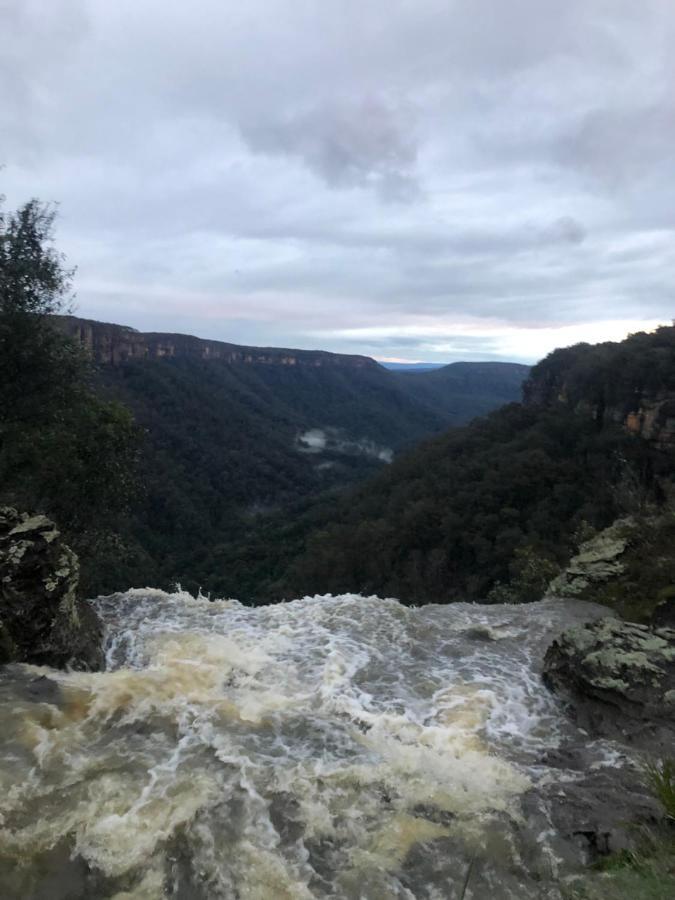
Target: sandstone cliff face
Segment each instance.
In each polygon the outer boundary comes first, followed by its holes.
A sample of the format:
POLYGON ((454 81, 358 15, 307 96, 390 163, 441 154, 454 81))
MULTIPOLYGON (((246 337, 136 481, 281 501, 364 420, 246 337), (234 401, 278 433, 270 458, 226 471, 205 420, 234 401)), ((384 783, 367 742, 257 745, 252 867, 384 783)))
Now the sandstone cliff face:
POLYGON ((641 398, 636 410, 628 413, 623 420, 626 428, 632 433, 638 434, 663 449, 675 448, 675 397, 666 394, 652 398, 641 398))
POLYGON ((675 327, 667 326, 650 333, 639 333, 620 343, 607 343, 594 346, 581 344, 555 351, 534 367, 523 387, 524 404, 551 407, 563 405, 596 421, 599 426, 612 423, 621 424, 631 433, 639 435, 661 450, 675 448, 675 327))
POLYGON ((675 448, 675 392, 663 391, 653 394, 636 390, 632 397, 617 403, 607 402, 605 398, 575 400, 569 393, 564 383, 541 383, 529 378, 524 387, 524 396, 526 404, 552 406, 559 404, 570 406, 578 413, 591 418, 599 424, 612 423, 623 425, 630 433, 640 436, 660 449, 675 448))
POLYGON ((336 354, 324 351, 311 351, 250 347, 203 339, 181 334, 144 333, 125 326, 97 322, 70 316, 53 317, 56 324, 63 331, 80 342, 92 355, 96 362, 103 364, 119 365, 128 360, 185 357, 204 359, 218 359, 231 364, 258 364, 278 366, 334 367, 357 369, 379 366, 374 360, 364 356, 336 354))

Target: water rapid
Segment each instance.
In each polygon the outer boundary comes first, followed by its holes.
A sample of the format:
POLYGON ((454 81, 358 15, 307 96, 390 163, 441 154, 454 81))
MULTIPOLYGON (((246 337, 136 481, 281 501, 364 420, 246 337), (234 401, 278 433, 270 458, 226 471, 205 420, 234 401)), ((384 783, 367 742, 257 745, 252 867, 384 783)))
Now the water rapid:
MULTIPOLYGON (((0 678, 0 895, 25 900, 97 900, 101 898, 240 898, 244 900, 440 898, 556 898, 568 871, 543 799, 533 819, 522 805, 542 784, 576 777, 545 762, 552 749, 579 736, 539 677, 544 650, 562 628, 597 616, 601 609, 587 604, 546 601, 526 606, 453 605, 406 608, 396 601, 352 595, 310 598, 259 608, 151 590, 135 590, 94 601, 107 629, 107 672, 75 673, 28 666, 13 666, 0 678)), ((589 765, 605 766, 620 752, 614 746, 591 744, 589 765)))

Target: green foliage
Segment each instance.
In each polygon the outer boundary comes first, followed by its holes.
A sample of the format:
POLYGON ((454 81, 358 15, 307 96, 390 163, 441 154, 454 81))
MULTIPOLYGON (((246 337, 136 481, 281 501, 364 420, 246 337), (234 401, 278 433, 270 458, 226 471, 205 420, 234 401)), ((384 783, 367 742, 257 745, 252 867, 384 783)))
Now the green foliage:
MULTIPOLYGON (((177 356, 171 359, 134 360, 100 370, 101 390, 130 407, 146 434, 141 463, 146 492, 136 505, 126 533, 129 543, 144 550, 136 558, 145 568, 131 573, 133 583, 147 583, 147 559, 163 587, 179 581, 184 587, 261 600, 268 585, 281 577, 289 557, 302 551, 301 529, 287 523, 313 504, 308 521, 315 521, 317 511, 333 507, 340 492, 385 468, 381 460, 363 454, 354 444, 361 441, 398 450, 483 407, 497 405, 502 396, 515 396, 526 367, 503 365, 509 377, 499 377, 492 367, 463 366, 444 387, 444 401, 454 401, 454 413, 443 408, 439 398, 427 400, 403 390, 394 375, 381 367, 249 365, 177 356), (297 437, 310 428, 332 429, 336 446, 317 455, 301 451, 297 437), (353 446, 338 447, 341 437, 353 446)), ((117 581, 108 588, 129 586, 117 581)))
POLYGON ((27 314, 41 316, 57 313, 63 309, 72 272, 63 268, 63 257, 52 248, 53 227, 55 216, 54 209, 33 199, 13 214, 0 210, 0 308, 3 314, 18 316, 27 314))
POLYGON ((66 403, 69 391, 81 376, 82 359, 77 349, 49 326, 47 316, 67 308, 70 272, 64 269, 61 256, 51 247, 54 211, 32 200, 14 214, 0 210, 0 423, 6 428, 9 423, 25 423, 47 415, 53 420, 66 403))
POLYGON ((633 850, 623 850, 600 860, 587 875, 580 879, 562 895, 571 900, 624 900, 629 897, 638 900, 670 900, 675 894, 675 837, 671 828, 667 826, 659 828, 635 827, 636 845, 633 850))
POLYGON ((673 586, 675 582, 675 555, 673 551, 675 540, 675 514, 672 510, 672 499, 661 512, 652 510, 651 514, 637 517, 635 526, 630 533, 630 544, 621 559, 625 571, 604 585, 595 586, 581 597, 608 606, 625 619, 638 622, 648 622, 659 602, 674 598, 673 586))
POLYGON ((670 820, 675 824, 675 758, 667 758, 659 762, 652 762, 645 767, 645 779, 652 792, 661 804, 670 820))
POLYGON ((509 583, 505 585, 501 582, 497 582, 488 593, 486 600, 490 603, 515 603, 532 602, 541 599, 549 583, 560 572, 560 565, 548 555, 542 553, 534 546, 530 544, 515 547, 512 560, 509 565, 509 583))
POLYGON ((568 560, 576 533, 583 521, 596 528, 607 526, 618 513, 613 485, 621 476, 620 458, 632 459, 639 468, 647 445, 612 426, 599 430, 593 420, 563 408, 552 410, 512 405, 426 443, 393 463, 387 470, 327 511, 320 528, 314 522, 308 530, 304 549, 276 584, 265 586, 275 596, 290 596, 305 592, 346 591, 379 592, 412 603, 485 600, 498 582, 502 584, 502 600, 535 599, 558 567, 568 560))
MULTIPOLYGON (((555 352, 535 368, 525 391, 527 406, 512 405, 417 447, 364 486, 307 521, 302 549, 297 553, 297 541, 287 544, 287 565, 275 564, 274 571, 283 573, 258 584, 252 597, 289 597, 308 592, 361 591, 383 593, 410 603, 463 601, 520 602, 540 597, 549 579, 592 534, 628 511, 643 518, 663 504, 673 469, 673 451, 659 450, 622 428, 623 415, 633 410, 641 391, 658 393, 675 386, 675 328, 664 328, 650 335, 634 335, 622 344, 580 345, 555 352)), ((661 517, 659 527, 640 529, 639 549, 631 550, 625 583, 607 585, 607 597, 593 596, 633 619, 645 620, 668 585, 675 583, 675 557, 672 553, 673 520, 661 517)), ((277 531, 283 545, 285 530, 281 523, 277 531)))
POLYGON ((458 425, 463 424, 478 416, 487 414, 502 405, 521 400, 522 385, 530 370, 527 366, 509 363, 472 363, 456 362, 438 369, 427 371, 398 371, 391 373, 406 393, 420 404, 443 413, 448 421, 458 425))
POLYGON ((568 889, 563 895, 570 900, 641 900, 671 900, 675 893, 675 877, 672 872, 670 854, 661 857, 653 858, 639 866, 618 868, 614 871, 587 877, 580 883, 568 889))
MULTIPOLYGON (((104 591, 152 582, 165 587, 175 583, 257 603, 317 591, 383 592, 409 603, 481 600, 512 602, 535 600, 585 535, 608 524, 628 506, 643 515, 672 466, 670 454, 653 454, 642 440, 626 435, 616 423, 641 391, 675 387, 675 329, 661 329, 654 335, 635 335, 622 344, 581 345, 554 353, 535 369, 527 391, 531 405, 514 404, 418 446, 386 468, 371 456, 335 448, 316 456, 299 449, 298 435, 309 428, 331 428, 351 441, 365 439, 401 452, 422 438, 514 394, 525 369, 485 364, 480 373, 462 363, 429 373, 390 373, 376 366, 359 368, 249 365, 191 358, 135 360, 93 374, 82 352, 49 324, 49 315, 67 309, 70 275, 52 246, 53 211, 33 201, 17 213, 0 216, 0 500, 53 514, 81 554, 88 589, 104 591), (132 477, 140 444, 130 411, 145 431, 138 463, 143 491, 132 477)), ((607 599, 620 611, 637 604, 631 616, 644 615, 643 594, 658 600, 675 580, 668 543, 675 528, 675 518, 654 532, 643 531, 656 553, 649 577, 638 557, 628 567, 622 596, 607 599)))
POLYGON ((570 900, 622 900, 629 897, 638 900, 670 900, 675 894, 675 833, 673 829, 675 822, 675 760, 668 758, 658 762, 647 763, 644 770, 645 782, 664 809, 666 820, 658 826, 650 827, 635 824, 634 829, 635 846, 630 850, 623 850, 599 860, 590 873, 563 893, 570 900))
POLYGON ((90 366, 82 350, 52 327, 50 315, 67 309, 71 272, 65 269, 62 258, 52 247, 54 211, 32 200, 15 213, 0 213, 0 502, 42 512, 54 517, 76 550, 94 547, 96 538, 116 525, 116 515, 125 509, 134 491, 133 469, 138 441, 131 414, 119 404, 100 399, 90 388, 90 366))
POLYGON ((636 410, 635 399, 647 395, 655 396, 675 390, 675 368, 673 361, 675 350, 675 327, 664 326, 651 333, 637 332, 620 343, 607 342, 592 346, 583 344, 556 350, 535 366, 524 389, 527 401, 549 405, 563 403, 571 408, 589 410, 600 424, 617 413, 622 417, 636 410))

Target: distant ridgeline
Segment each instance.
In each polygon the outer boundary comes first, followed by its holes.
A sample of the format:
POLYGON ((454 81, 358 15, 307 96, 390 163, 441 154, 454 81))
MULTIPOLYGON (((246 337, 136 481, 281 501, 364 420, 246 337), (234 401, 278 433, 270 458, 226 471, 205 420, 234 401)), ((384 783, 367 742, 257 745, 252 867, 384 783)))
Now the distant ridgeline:
POLYGON ((339 490, 380 470, 395 453, 449 426, 465 422, 518 397, 529 368, 510 364, 457 363, 431 372, 390 372, 368 357, 315 351, 247 347, 181 335, 136 332, 130 328, 71 317, 57 317, 57 325, 87 348, 97 364, 97 389, 129 406, 145 434, 141 462, 144 491, 130 515, 122 563, 92 566, 84 573, 92 591, 127 587, 132 584, 168 585, 177 581, 190 588, 216 589, 223 586, 222 566, 232 544, 276 513, 285 515, 290 506, 339 490))
POLYGON ((331 366, 354 368, 380 368, 372 358, 358 355, 344 355, 321 351, 292 350, 279 348, 262 348, 243 346, 180 334, 141 332, 127 326, 99 322, 71 316, 54 317, 64 332, 77 340, 90 351, 96 362, 105 364, 120 365, 133 360, 143 360, 173 358, 188 358, 205 360, 218 359, 231 364, 297 365, 314 367, 331 366))
MULTIPOLYGON (((375 592, 411 603, 538 598, 552 576, 594 529, 606 527, 619 516, 653 516, 673 502, 675 414, 675 327, 664 327, 651 334, 639 333, 620 343, 582 344, 554 352, 533 368, 524 390, 524 404, 511 404, 481 419, 427 441, 395 459, 392 465, 331 507, 316 508, 303 519, 284 524, 250 547, 263 554, 266 546, 276 546, 274 559, 258 568, 273 575, 249 586, 251 599, 294 597, 309 592, 375 592), (286 558, 280 558, 278 548, 286 543, 286 558)), ((669 552, 670 563, 648 587, 652 593, 665 588, 675 574, 675 554, 669 552)), ((638 594, 648 583, 643 570, 637 574, 633 593, 638 594)), ((230 574, 245 576, 233 558, 230 574)))

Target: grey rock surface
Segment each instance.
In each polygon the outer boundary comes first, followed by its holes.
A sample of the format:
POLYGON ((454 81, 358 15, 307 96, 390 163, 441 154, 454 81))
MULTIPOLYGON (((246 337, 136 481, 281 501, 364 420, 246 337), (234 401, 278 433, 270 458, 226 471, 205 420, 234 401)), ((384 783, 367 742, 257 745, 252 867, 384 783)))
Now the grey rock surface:
POLYGON ((653 628, 608 617, 564 631, 545 654, 543 678, 547 685, 569 703, 576 722, 594 735, 620 739, 626 743, 658 753, 671 753, 675 742, 675 630, 668 628, 653 628))
MULTIPOLYGON (((549 783, 525 796, 523 800, 523 811, 529 822, 540 821, 542 830, 552 826, 556 832, 555 851, 558 857, 576 865, 587 865, 611 853, 633 849, 636 844, 636 826, 655 826, 662 820, 662 814, 658 802, 651 796, 638 772, 633 767, 592 769, 574 780, 549 783)), ((537 846, 531 848, 533 861, 537 859, 537 846)))
POLYGON ((43 515, 31 516, 11 508, 1 508, 0 513, 0 663, 21 662, 95 670, 103 668, 102 629, 98 616, 87 602, 77 597, 79 566, 76 555, 62 542, 60 533, 53 522, 43 515))
POLYGON ((612 525, 581 545, 578 552, 570 561, 567 567, 549 585, 546 595, 553 597, 580 597, 591 586, 604 583, 620 575, 625 570, 621 558, 629 544, 635 525, 629 517, 619 520, 612 525))

